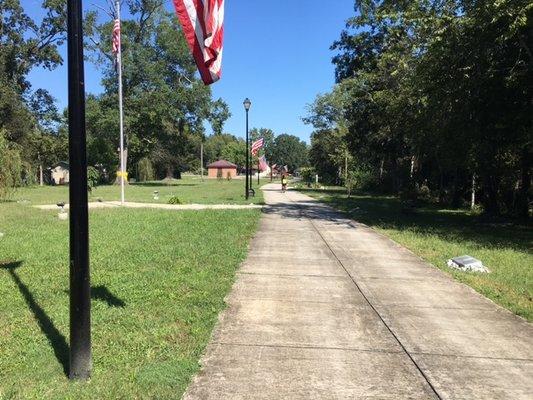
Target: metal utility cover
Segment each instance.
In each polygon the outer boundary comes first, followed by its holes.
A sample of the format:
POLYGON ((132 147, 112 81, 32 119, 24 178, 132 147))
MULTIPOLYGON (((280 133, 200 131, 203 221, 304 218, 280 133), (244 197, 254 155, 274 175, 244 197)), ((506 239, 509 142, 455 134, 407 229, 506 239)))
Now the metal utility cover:
POLYGON ((468 271, 485 272, 489 272, 487 268, 483 265, 481 261, 470 256, 465 255, 457 257, 448 260, 448 266, 459 269, 468 271))

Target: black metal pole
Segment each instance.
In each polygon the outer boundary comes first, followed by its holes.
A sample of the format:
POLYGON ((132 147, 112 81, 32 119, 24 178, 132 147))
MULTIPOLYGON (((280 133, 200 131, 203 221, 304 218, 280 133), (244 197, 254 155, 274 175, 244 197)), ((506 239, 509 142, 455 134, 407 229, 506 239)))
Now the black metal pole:
POLYGON ((249 168, 249 149, 248 128, 248 109, 246 109, 246 174, 245 179, 246 177, 245 190, 245 197, 247 201, 249 198, 249 182, 248 178, 249 168))
POLYGON ((257 184, 259 188, 260 182, 260 167, 259 156, 258 158, 258 171, 257 184))
POLYGON ((68 100, 70 181, 69 185, 70 211, 70 359, 69 378, 85 380, 90 377, 92 364, 90 324, 90 283, 89 260, 88 225, 87 167, 86 152, 85 109, 82 15, 82 7, 81 0, 68 0, 67 4, 68 22, 68 100))
POLYGON ((250 154, 250 165, 249 182, 249 188, 252 189, 253 185, 252 186, 253 180, 253 158, 250 154))

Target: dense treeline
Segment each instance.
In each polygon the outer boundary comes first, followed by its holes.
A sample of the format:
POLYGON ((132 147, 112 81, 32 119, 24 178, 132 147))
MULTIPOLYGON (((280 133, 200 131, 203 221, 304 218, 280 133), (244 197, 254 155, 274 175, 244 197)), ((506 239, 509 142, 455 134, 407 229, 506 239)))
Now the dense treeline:
MULTIPOLYGON (((210 123, 215 134, 221 134, 224 123, 230 115, 229 108, 222 99, 213 100, 210 89, 200 81, 176 17, 164 10, 161 0, 126 0, 123 5, 130 17, 122 21, 122 31, 125 125, 128 158, 127 167, 130 177, 137 177, 142 170, 144 177, 178 176, 181 171, 198 169, 200 144, 205 140, 205 123, 210 123)), ((67 119, 66 111, 59 112, 54 97, 44 89, 32 87, 27 75, 35 68, 53 69, 63 62, 60 49, 65 43, 66 22, 65 18, 66 4, 65 0, 47 0, 42 3, 42 18, 34 21, 21 6, 20 0, 0 1, 0 182, 2 189, 0 196, 4 197, 11 186, 36 183, 56 162, 68 160, 67 119)), ((113 182, 119 162, 117 150, 119 143, 117 76, 115 61, 111 51, 111 35, 114 10, 110 8, 108 14, 86 11, 84 24, 85 36, 85 55, 98 69, 102 77, 103 93, 97 95, 87 94, 86 109, 88 162, 99 171, 101 180, 113 182)))
POLYGON ((10 187, 21 184, 36 182, 39 169, 43 165, 56 162, 66 154, 66 142, 57 128, 61 118, 50 94, 43 89, 33 89, 27 78, 28 73, 35 67, 53 69, 63 61, 57 47, 64 41, 65 14, 64 2, 60 0, 47 0, 43 5, 44 17, 37 23, 25 13, 18 0, 0 1, 0 197, 5 196, 10 187))
POLYGON ((533 4, 526 0, 477 1, 473 0, 441 1, 424 0, 394 1, 357 0, 355 4, 356 16, 348 20, 347 27, 332 47, 337 53, 333 60, 336 70, 337 86, 329 93, 318 96, 305 120, 314 126, 310 157, 319 174, 330 180, 401 194, 407 198, 424 197, 457 207, 472 201, 472 194, 486 213, 527 216, 530 211, 531 194, 533 89, 533 4))
MULTIPOLYGON (((301 140, 296 136, 283 133, 276 136, 272 130, 267 128, 252 128, 250 131, 250 143, 260 138, 264 138, 264 144, 263 148, 259 150, 258 154, 250 159, 252 167, 256 167, 258 162, 258 158, 264 155, 269 165, 287 166, 288 170, 293 172, 308 164, 308 149, 306 143, 301 140)), ((217 134, 215 133, 206 139, 204 147, 204 160, 206 164, 220 159, 224 159, 236 164, 242 168, 246 165, 246 143, 244 139, 238 138, 230 134, 217 134)))
MULTIPOLYGON (((211 89, 199 80, 194 62, 190 54, 180 25, 174 15, 165 11, 160 0, 129 0, 125 2, 129 17, 122 20, 121 38, 122 44, 124 120, 124 129, 127 147, 127 168, 130 177, 139 178, 139 167, 151 169, 154 178, 179 177, 181 172, 199 167, 199 152, 201 142, 205 140, 204 122, 209 122, 216 133, 221 133, 224 122, 230 115, 228 107, 222 99, 212 100, 211 89)), ((90 60, 99 67, 102 76, 103 94, 88 97, 87 108, 88 158, 90 164, 111 172, 110 178, 118 166, 118 83, 115 63, 111 50, 112 19, 100 18, 94 11, 86 15, 85 25, 87 54, 90 60)))

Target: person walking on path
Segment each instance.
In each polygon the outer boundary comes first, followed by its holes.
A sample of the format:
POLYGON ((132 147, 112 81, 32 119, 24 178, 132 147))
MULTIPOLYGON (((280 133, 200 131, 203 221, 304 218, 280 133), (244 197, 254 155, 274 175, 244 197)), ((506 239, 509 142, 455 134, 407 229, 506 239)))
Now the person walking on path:
POLYGON ((283 173, 281 178, 282 192, 283 193, 285 192, 287 188, 287 184, 288 180, 286 175, 287 174, 283 173))

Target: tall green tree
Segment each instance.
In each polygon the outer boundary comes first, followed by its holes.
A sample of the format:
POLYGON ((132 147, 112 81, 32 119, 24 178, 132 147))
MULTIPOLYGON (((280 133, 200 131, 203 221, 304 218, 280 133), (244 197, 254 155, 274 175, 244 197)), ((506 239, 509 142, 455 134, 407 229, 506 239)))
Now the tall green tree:
POLYGON ((287 165, 289 171, 294 171, 297 169, 306 165, 308 161, 308 149, 306 143, 301 140, 296 136, 287 134, 281 134, 276 136, 274 140, 272 155, 272 162, 281 166, 287 165))
POLYGON ((28 181, 34 181, 33 173, 38 165, 42 168, 44 162, 48 164, 55 161, 54 151, 56 147, 61 147, 57 133, 59 118, 52 96, 43 89, 33 90, 27 76, 33 68, 45 68, 51 70, 63 61, 57 47, 63 43, 65 36, 65 0, 45 0, 40 4, 45 16, 39 21, 34 20, 24 10, 19 0, 5 0, 0 3, 0 128, 11 152, 21 158, 24 171, 28 181))
POLYGON ((333 92, 317 99, 311 107, 307 121, 317 129, 312 138, 312 159, 333 170, 337 164, 327 141, 345 128, 346 135, 339 135, 339 143, 344 143, 350 151, 354 165, 374 171, 382 186, 396 193, 425 186, 441 201, 456 206, 466 201, 471 192, 473 177, 477 177, 475 188, 486 212, 528 215, 531 196, 531 121, 532 87, 528 78, 532 72, 533 58, 531 54, 533 9, 527 0, 488 2, 464 0, 429 1, 423 0, 397 1, 357 0, 355 4, 356 16, 348 20, 347 27, 332 47, 338 54, 333 58, 338 83, 333 92), (327 155, 317 154, 322 147, 327 155))
MULTIPOLYGON (((147 158, 151 160, 158 176, 172 177, 187 169, 196 168, 199 164, 199 144, 204 136, 204 121, 210 121, 217 134, 221 133, 224 122, 230 115, 227 105, 220 99, 212 101, 210 88, 204 85, 198 77, 195 64, 190 54, 180 26, 175 15, 165 11, 160 0, 127 0, 125 4, 131 17, 122 21, 122 40, 125 128, 130 160, 128 170, 135 173, 135 165, 140 159, 147 158)), ((94 153, 94 161, 103 156, 102 163, 109 163, 111 151, 108 143, 118 144, 118 114, 117 79, 110 43, 112 21, 99 23, 96 13, 88 14, 86 26, 92 39, 89 47, 91 60, 102 67, 104 93, 96 99, 100 105, 94 109, 95 119, 87 133, 95 145, 107 147, 103 153, 94 153)), ((118 156, 115 157, 115 169, 118 164, 118 156)))

